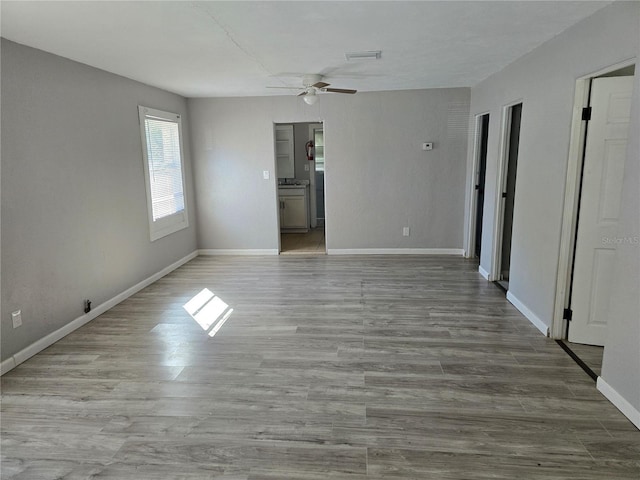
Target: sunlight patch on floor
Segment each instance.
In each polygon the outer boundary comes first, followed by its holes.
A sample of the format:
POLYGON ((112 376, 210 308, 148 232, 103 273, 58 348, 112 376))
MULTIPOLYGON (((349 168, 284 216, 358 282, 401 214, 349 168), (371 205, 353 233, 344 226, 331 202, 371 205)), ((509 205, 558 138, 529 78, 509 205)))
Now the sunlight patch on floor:
POLYGON ((206 287, 187 302, 183 307, 189 314, 200 326, 203 330, 207 331, 209 336, 212 337, 216 334, 232 314, 233 310, 230 306, 206 287))

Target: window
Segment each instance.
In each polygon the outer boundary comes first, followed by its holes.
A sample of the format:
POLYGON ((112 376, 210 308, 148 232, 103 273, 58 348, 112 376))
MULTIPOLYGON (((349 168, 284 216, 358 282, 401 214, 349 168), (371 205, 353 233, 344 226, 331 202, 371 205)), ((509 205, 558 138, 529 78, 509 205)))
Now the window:
POLYGON ((151 242, 177 231, 188 227, 188 220, 184 181, 184 169, 182 147, 181 116, 176 114, 139 106, 139 115, 141 130, 150 232, 151 242))

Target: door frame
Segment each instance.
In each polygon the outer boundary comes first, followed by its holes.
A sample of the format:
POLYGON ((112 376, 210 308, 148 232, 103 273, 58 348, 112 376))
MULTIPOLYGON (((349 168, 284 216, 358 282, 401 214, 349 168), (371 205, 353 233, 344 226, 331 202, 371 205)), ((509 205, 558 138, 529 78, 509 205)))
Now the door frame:
POLYGON ((273 147, 273 177, 272 184, 275 190, 275 198, 276 220, 275 230, 277 245, 277 251, 279 256, 281 253, 281 233, 280 228, 279 205, 278 185, 277 166, 276 144, 275 139, 275 129, 277 125, 288 124, 318 124, 322 125, 325 142, 325 147, 324 151, 325 157, 324 199, 325 205, 325 222, 324 226, 325 246, 325 255, 328 255, 328 248, 329 242, 327 210, 327 173, 326 132, 326 120, 322 119, 306 119, 287 121, 283 120, 277 121, 273 120, 271 123, 273 147))
POLYGON ((280 204, 278 183, 279 179, 278 174, 277 146, 276 137, 276 125, 289 124, 285 122, 278 122, 272 121, 271 123, 273 147, 273 177, 272 182, 275 186, 276 222, 277 244, 277 255, 281 254, 280 208, 280 204))
POLYGON ((508 164, 509 147, 511 128, 511 117, 512 107, 519 104, 524 104, 523 98, 504 104, 501 111, 501 121, 498 166, 496 181, 492 245, 491 244, 492 252, 491 270, 489 273, 488 281, 496 281, 500 279, 500 274, 502 255, 503 229, 504 227, 504 200, 502 196, 507 178, 506 171, 508 164))
POLYGON ((324 167, 323 190, 324 214, 324 227, 323 225, 325 241, 325 255, 329 255, 329 219, 327 205, 328 195, 327 197, 328 174, 330 162, 327 160, 331 158, 327 154, 327 136, 326 121, 323 119, 315 123, 322 123, 324 145, 323 149, 324 157, 324 167))
POLYGON ((589 106, 590 88, 592 79, 617 70, 637 64, 637 58, 632 58, 596 71, 577 79, 575 88, 568 157, 563 210, 556 282, 556 290, 553 314, 550 331, 551 338, 567 340, 567 322, 564 318, 564 309, 568 307, 570 285, 572 280, 575 239, 577 228, 577 218, 579 207, 579 195, 582 176, 582 167, 587 130, 586 122, 582 120, 582 110, 589 106))
MULTIPOLYGON (((314 160, 309 162, 310 169, 309 173, 310 185, 309 200, 310 198, 310 208, 311 228, 317 228, 317 199, 315 191, 315 168, 316 164, 315 159, 315 149, 314 151, 314 160)), ((321 127, 324 133, 324 125, 321 121, 320 123, 308 123, 308 135, 310 140, 314 140, 314 131, 320 127, 321 127)))
MULTIPOLYGON (((473 258, 475 253, 476 215, 478 206, 477 203, 477 196, 475 188, 479 165, 479 158, 481 150, 482 117, 489 114, 489 122, 491 118, 489 110, 485 112, 476 114, 474 117, 475 126, 474 127, 474 142, 471 171, 471 178, 468 187, 469 194, 468 211, 469 212, 466 247, 466 258, 473 258)), ((486 159, 485 161, 485 193, 486 191, 486 159)))

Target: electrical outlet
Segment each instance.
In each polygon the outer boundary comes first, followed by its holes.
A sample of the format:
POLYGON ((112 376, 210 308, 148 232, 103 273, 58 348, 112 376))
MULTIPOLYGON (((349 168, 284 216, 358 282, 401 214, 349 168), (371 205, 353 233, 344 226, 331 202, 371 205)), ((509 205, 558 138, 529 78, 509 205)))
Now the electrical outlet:
POLYGON ((410 234, 410 228, 408 227, 403 227, 403 231, 402 232, 403 236, 408 237, 410 234))
POLYGON ((19 310, 12 312, 12 314, 13 328, 17 328, 21 326, 22 325, 21 310, 19 310))
POLYGON ((309 171, 310 170, 309 165, 310 164, 306 163, 304 165, 304 169, 305 171, 309 171))

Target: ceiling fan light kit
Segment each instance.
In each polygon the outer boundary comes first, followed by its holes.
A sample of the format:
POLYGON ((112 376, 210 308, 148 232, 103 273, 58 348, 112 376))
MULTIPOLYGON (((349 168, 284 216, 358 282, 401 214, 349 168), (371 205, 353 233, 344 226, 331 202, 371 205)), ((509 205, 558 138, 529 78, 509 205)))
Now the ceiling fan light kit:
POLYGON ((309 105, 313 105, 317 102, 318 98, 314 90, 310 90, 312 91, 306 93, 303 97, 304 102, 309 105))

